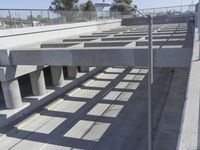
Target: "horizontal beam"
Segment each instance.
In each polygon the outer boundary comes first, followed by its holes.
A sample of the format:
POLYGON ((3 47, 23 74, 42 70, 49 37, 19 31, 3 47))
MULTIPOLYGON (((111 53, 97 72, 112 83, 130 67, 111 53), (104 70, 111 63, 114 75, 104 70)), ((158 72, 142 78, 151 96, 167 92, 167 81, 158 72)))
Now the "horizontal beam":
MULTIPOLYGON (((9 64, 1 64, 4 65, 33 65, 42 66, 46 65, 55 66, 127 66, 148 67, 148 49, 141 49, 119 48, 111 48, 104 48, 102 49, 98 48, 76 49, 58 48, 54 48, 34 49, 14 50, 10 50, 9 59, 9 64)), ((154 49, 154 66, 159 67, 189 67, 190 65, 192 49, 188 48, 162 48, 160 49, 154 49)))

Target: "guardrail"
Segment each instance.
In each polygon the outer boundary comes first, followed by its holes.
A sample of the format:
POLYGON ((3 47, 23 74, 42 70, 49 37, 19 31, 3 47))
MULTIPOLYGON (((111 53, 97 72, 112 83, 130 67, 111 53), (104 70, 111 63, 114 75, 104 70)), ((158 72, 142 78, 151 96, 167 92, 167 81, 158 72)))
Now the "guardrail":
POLYGON ((194 14, 195 10, 195 5, 179 5, 181 6, 177 6, 163 7, 156 8, 140 9, 140 11, 144 14, 154 16, 172 15, 190 14, 194 14))
POLYGON ((57 11, 41 9, 0 9, 0 29, 17 28, 38 26, 53 25, 58 24, 75 23, 97 20, 118 19, 122 18, 121 17, 121 13, 119 12, 101 11, 103 12, 85 11, 57 11))

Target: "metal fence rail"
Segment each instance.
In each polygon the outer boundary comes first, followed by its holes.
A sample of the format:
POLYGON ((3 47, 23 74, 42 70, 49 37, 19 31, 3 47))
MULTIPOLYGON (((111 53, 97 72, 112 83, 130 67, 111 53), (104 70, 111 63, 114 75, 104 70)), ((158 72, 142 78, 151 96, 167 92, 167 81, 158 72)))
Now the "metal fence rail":
POLYGON ((101 12, 81 11, 54 11, 42 9, 0 9, 0 29, 17 28, 27 27, 34 26, 38 26, 53 25, 58 24, 73 23, 90 21, 97 20, 116 19, 120 19, 121 17, 121 13, 119 12, 115 12, 105 11, 101 12))
POLYGON ((143 14, 155 16, 171 15, 191 14, 193 14, 195 11, 195 5, 180 5, 182 6, 178 6, 162 7, 156 8, 140 9, 140 10, 143 14))

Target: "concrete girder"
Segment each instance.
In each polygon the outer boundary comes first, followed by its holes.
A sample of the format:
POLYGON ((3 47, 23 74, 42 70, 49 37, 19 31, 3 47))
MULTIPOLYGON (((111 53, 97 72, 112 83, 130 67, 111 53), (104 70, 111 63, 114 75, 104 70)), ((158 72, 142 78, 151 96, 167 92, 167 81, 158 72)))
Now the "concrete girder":
MULTIPOLYGON (((130 66, 147 67, 148 62, 147 58, 148 54, 148 49, 141 49, 121 48, 117 48, 111 47, 113 48, 91 48, 83 49, 85 48, 75 49, 62 48, 40 49, 32 49, 10 50, 10 54, 8 60, 9 64, 6 64, 6 60, 4 65, 35 65, 42 66, 40 65, 61 66, 130 66)), ((154 66, 159 67, 189 67, 191 59, 192 52, 191 48, 159 48, 154 50, 154 66)))

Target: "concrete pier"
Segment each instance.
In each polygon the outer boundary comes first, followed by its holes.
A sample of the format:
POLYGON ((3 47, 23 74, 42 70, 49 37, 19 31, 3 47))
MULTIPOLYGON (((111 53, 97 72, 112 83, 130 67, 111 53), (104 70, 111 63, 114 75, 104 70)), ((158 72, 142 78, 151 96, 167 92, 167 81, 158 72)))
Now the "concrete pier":
POLYGON ((89 67, 85 66, 79 66, 78 69, 79 72, 89 72, 89 67))
POLYGON ((52 82, 54 86, 60 86, 64 84, 64 79, 63 68, 58 66, 59 67, 55 66, 51 66, 50 68, 51 70, 52 82))
POLYGON ((64 71, 67 78, 72 79, 76 78, 77 72, 77 67, 75 66, 66 66, 68 67, 64 67, 64 71))
POLYGON ((6 81, 2 81, 1 83, 3 91, 6 107, 9 109, 13 109, 18 108, 22 106, 22 100, 20 90, 19 88, 19 84, 17 79, 12 79, 14 80, 6 81))
POLYGON ((32 91, 34 96, 38 96, 43 95, 46 93, 46 88, 44 76, 43 70, 38 70, 30 74, 31 82, 32 91))

